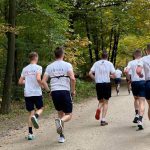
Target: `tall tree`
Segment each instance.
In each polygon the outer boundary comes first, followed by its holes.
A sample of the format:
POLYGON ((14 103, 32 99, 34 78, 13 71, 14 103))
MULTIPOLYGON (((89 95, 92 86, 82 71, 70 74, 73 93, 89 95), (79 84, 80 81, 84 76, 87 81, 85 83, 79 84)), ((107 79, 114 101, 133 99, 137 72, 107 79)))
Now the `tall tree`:
MULTIPOLYGON (((8 44, 7 59, 6 70, 4 82, 3 94, 1 108, 1 112, 2 114, 6 114, 10 112, 11 95, 11 89, 13 73, 14 65, 15 48, 15 32, 10 30, 7 34, 8 44)), ((9 0, 9 15, 8 20, 9 28, 15 29, 15 25, 16 9, 16 0, 9 0)))

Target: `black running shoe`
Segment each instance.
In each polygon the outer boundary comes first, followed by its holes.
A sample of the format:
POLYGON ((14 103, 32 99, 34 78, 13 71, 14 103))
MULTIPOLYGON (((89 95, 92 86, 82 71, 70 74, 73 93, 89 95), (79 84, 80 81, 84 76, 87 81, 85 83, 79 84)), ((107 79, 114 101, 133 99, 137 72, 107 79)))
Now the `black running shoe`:
POLYGON ((137 131, 143 130, 143 128, 144 130, 143 125, 141 121, 138 121, 138 130, 137 131))
POLYGON ((142 125, 138 125, 138 127, 137 131, 144 130, 143 126, 142 125))
POLYGON ((105 126, 109 124, 105 121, 101 121, 101 126, 105 126))
POLYGON ((133 121, 133 123, 138 123, 139 118, 137 117, 135 117, 133 121))

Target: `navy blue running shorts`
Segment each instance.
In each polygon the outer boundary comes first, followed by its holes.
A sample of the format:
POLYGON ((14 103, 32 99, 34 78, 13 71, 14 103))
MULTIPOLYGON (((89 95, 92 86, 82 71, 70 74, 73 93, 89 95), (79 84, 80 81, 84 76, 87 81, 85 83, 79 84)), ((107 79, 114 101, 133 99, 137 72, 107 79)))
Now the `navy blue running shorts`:
POLYGON ((148 81, 146 81, 145 89, 146 99, 149 100, 150 100, 150 80, 148 81))
POLYGON ((145 81, 133 81, 131 84, 133 96, 141 97, 145 97, 145 81))
POLYGON ((115 84, 120 84, 121 82, 121 78, 116 78, 115 80, 115 84))
POLYGON ((105 99, 105 100, 109 100, 109 99, 111 96, 111 83, 97 83, 96 86, 97 98, 99 101, 105 99))
POLYGON ((58 111, 62 111, 67 114, 72 113, 73 108, 72 99, 70 91, 64 90, 60 90, 56 91, 52 91, 51 95, 52 97, 53 102, 56 110, 58 111))
POLYGON ((35 110, 35 106, 37 110, 38 109, 41 109, 43 106, 43 97, 41 96, 33 96, 29 97, 25 97, 25 102, 27 111, 31 112, 31 111, 35 110))

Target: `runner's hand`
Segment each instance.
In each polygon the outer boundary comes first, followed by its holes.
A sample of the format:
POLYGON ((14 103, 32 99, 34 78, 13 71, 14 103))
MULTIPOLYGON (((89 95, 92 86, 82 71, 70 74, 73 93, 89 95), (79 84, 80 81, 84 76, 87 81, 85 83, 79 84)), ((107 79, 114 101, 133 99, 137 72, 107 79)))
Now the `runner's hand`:
POLYGON ((76 95, 76 91, 74 91, 70 93, 72 94, 70 95, 75 96, 76 95))
POLYGON ((145 76, 143 74, 139 74, 139 77, 142 78, 145 76))

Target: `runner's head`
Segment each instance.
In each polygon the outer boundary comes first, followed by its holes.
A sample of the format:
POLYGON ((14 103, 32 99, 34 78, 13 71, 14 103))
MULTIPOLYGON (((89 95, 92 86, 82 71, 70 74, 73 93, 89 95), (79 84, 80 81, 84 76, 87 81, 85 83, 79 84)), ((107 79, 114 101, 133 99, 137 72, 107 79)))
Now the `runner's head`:
POLYGON ((56 60, 57 59, 63 59, 64 57, 64 49, 61 47, 57 47, 54 52, 56 60))
POLYGON ((140 49, 137 49, 134 53, 134 58, 137 59, 142 57, 142 53, 140 49))
POLYGON ((103 60, 104 59, 108 59, 108 55, 107 51, 103 51, 101 56, 103 60))
POLYGON ((31 52, 29 55, 30 64, 31 63, 38 63, 38 53, 35 52, 31 52))
POLYGON ((147 53, 149 56, 150 52, 150 43, 148 44, 147 45, 147 53))

